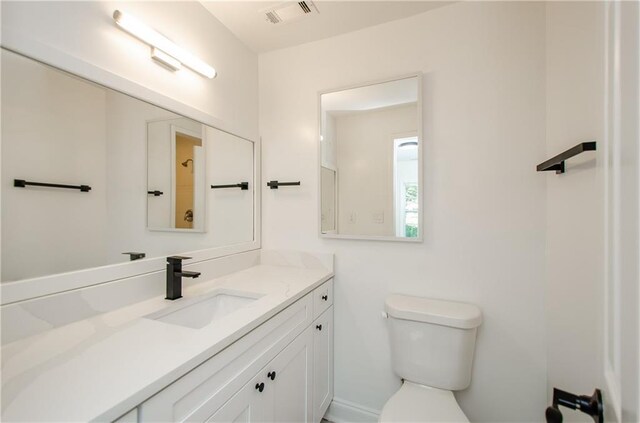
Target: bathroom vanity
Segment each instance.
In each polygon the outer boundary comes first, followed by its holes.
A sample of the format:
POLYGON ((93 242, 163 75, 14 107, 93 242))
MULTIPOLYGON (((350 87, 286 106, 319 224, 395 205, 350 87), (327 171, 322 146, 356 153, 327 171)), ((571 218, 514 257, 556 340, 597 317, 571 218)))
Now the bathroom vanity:
MULTIPOLYGON (((261 251, 260 176, 260 140, 226 122, 86 63, 79 67, 60 66, 57 60, 29 57, 19 39, 11 50, 2 39, 2 120, 12 124, 2 125, 3 177, 2 196, 2 266, 0 303, 2 350, 2 421, 114 421, 125 422, 226 421, 320 422, 333 398, 333 256, 261 251), (179 276, 201 277, 164 296, 167 256, 192 256, 179 276)), ((57 51, 54 57, 76 60, 57 51)))
POLYGON ((199 422, 258 421, 320 422, 333 397, 333 272, 328 268, 265 264, 261 263, 219 278, 191 285, 186 283, 183 298, 172 302, 158 297, 43 332, 5 345, 2 350, 3 390, 2 421, 107 421, 130 422, 189 421, 199 422))

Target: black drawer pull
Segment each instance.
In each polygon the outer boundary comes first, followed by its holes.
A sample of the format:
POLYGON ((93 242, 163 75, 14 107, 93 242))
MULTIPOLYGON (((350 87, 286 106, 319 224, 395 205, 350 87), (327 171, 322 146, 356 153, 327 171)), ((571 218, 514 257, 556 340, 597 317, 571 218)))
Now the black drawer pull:
POLYGON ((316 329, 320 331, 322 330, 322 324, 318 325, 316 325, 316 329))
POLYGON ((265 386, 263 382, 259 383, 257 383, 255 387, 255 389, 259 391, 259 392, 263 392, 264 388, 264 386, 265 386))
POLYGON ((267 376, 273 381, 274 379, 275 381, 276 376, 276 372, 274 371, 270 372, 269 372, 267 376))
POLYGON ((327 301, 328 299, 328 295, 324 295, 320 298, 322 298, 322 300, 327 301))

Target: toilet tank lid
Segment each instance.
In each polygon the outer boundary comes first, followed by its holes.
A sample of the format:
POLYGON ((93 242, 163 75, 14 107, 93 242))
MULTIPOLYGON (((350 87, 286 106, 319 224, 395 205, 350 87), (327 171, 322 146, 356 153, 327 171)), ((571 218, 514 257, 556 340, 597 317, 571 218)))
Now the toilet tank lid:
POLYGON ((385 310, 389 316, 398 319, 429 323, 464 329, 470 329, 478 327, 482 322, 482 314, 480 309, 475 305, 464 303, 439 300, 395 294, 386 297, 385 306, 385 310))

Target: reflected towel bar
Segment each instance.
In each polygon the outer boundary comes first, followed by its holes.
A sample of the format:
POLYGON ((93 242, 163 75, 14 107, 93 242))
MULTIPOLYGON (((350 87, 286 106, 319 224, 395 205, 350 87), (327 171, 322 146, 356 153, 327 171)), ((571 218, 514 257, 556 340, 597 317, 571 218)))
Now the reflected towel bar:
POLYGON ((590 142, 583 142, 564 152, 542 163, 537 166, 537 171, 556 171, 556 174, 561 174, 565 172, 565 160, 566 160, 583 152, 588 151, 596 151, 596 141, 592 141, 590 142))
POLYGON ((249 186, 249 182, 241 182, 237 184, 217 185, 211 185, 211 189, 215 189, 234 188, 239 188, 242 190, 248 190, 249 186))
POLYGON ((301 185, 300 181, 292 182, 280 182, 276 180, 267 183, 267 186, 271 188, 272 189, 278 189, 280 185, 281 186, 297 186, 301 185))
POLYGON ((14 187, 19 187, 24 188, 28 186, 50 187, 55 188, 76 189, 82 192, 89 192, 91 189, 91 187, 87 185, 78 185, 56 184, 36 182, 31 182, 24 180, 18 179, 14 179, 14 187))

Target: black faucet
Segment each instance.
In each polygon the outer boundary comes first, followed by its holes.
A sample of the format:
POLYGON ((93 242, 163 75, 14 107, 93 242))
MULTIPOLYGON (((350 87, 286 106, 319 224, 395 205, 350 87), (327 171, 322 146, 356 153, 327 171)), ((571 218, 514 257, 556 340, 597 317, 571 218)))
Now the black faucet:
POLYGON ((201 272, 182 271, 182 260, 189 259, 192 257, 175 256, 167 257, 166 276, 166 299, 171 300, 182 298, 182 277, 196 278, 200 276, 201 272))

